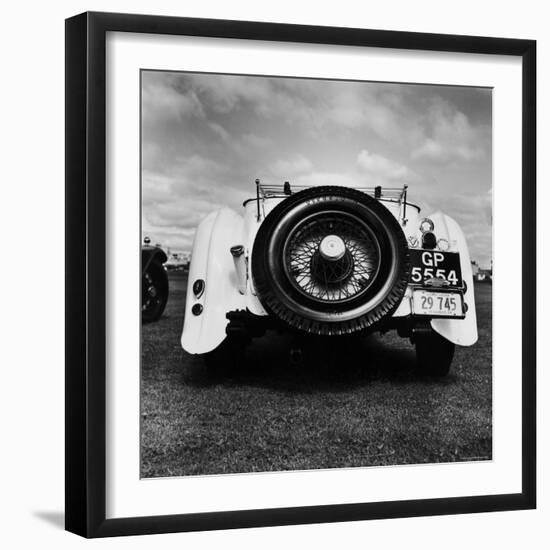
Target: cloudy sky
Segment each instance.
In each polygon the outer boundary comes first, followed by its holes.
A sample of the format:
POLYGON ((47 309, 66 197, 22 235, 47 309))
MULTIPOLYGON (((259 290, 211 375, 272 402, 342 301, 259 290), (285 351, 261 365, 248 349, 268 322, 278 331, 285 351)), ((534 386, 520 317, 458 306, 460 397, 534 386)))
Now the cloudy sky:
POLYGON ((327 184, 358 186, 409 184, 409 199, 423 208, 424 215, 438 209, 456 219, 465 231, 471 254, 483 267, 489 266, 491 257, 491 172, 492 120, 491 91, 487 89, 403 84, 336 81, 142 71, 142 233, 174 252, 190 252, 196 224, 207 214, 223 204, 239 211, 243 200, 255 194, 254 180, 259 177, 264 183, 327 184))

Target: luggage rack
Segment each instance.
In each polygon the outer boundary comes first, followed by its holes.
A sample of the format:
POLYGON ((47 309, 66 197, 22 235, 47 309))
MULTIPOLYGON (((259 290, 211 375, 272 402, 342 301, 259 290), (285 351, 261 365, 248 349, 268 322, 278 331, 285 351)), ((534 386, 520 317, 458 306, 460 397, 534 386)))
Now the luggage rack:
MULTIPOLYGON (((284 198, 289 196, 296 192, 315 187, 311 185, 292 185, 287 181, 282 184, 262 184, 259 179, 255 179, 256 189, 257 213, 258 222, 261 218, 261 210, 260 203, 263 199, 276 198, 284 198)), ((380 186, 370 187, 354 187, 354 188, 371 196, 378 200, 388 202, 396 203, 401 205, 401 220, 404 226, 407 222, 406 215, 406 209, 407 205, 414 206, 407 202, 407 196, 408 184, 398 188, 389 188, 380 186)))

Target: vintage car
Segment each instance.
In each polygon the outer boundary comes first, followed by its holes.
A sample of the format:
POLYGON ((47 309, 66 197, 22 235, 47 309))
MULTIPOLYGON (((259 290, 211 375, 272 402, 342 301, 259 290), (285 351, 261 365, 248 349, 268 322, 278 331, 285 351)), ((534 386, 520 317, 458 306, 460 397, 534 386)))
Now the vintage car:
POLYGON ((441 376, 448 374, 456 345, 471 346, 478 338, 470 256, 464 234, 456 222, 441 212, 421 216, 421 208, 407 201, 407 186, 398 189, 327 186, 301 188, 289 185, 267 186, 256 180, 256 197, 245 201, 242 215, 226 207, 211 213, 202 220, 196 231, 189 274, 186 308, 181 344, 191 354, 204 354, 206 359, 220 358, 227 361, 231 350, 241 349, 253 337, 262 335, 269 328, 288 330, 296 334, 334 340, 394 329, 415 345, 418 368, 426 375, 441 376))
POLYGON ((164 265, 167 260, 167 256, 160 246, 151 246, 149 237, 145 237, 141 255, 141 269, 142 273, 141 284, 142 305, 141 312, 142 322, 146 323, 158 320, 164 311, 168 298, 169 288, 168 277, 164 265))

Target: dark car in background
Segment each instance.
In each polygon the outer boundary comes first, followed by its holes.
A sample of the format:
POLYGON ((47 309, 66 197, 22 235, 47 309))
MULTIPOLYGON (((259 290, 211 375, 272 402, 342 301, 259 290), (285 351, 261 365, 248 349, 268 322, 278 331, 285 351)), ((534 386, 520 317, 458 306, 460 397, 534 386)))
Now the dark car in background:
POLYGON ((159 245, 154 246, 150 244, 150 239, 146 236, 142 245, 141 260, 141 289, 142 303, 141 310, 142 322, 151 322, 156 321, 162 316, 167 302, 169 290, 168 276, 164 265, 168 258, 165 253, 159 245))

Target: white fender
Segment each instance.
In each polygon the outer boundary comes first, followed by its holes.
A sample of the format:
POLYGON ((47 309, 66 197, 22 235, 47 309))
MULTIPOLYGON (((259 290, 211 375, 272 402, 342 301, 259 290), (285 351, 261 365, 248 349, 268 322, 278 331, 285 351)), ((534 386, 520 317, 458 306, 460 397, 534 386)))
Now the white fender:
POLYGON ((246 308, 246 298, 239 291, 239 284, 230 247, 237 245, 245 245, 244 226, 244 218, 226 207, 212 213, 202 220, 196 231, 193 247, 188 280, 184 324, 181 339, 181 345, 188 353, 201 354, 214 350, 226 338, 227 312, 246 308), (193 284, 198 278, 206 282, 203 294, 197 298, 193 292, 193 284), (202 312, 197 316, 192 311, 192 307, 197 304, 202 305, 202 312))
POLYGON ((464 234, 455 220, 444 214, 438 212, 428 217, 434 222, 434 232, 438 238, 445 238, 450 242, 451 250, 459 252, 462 276, 467 288, 464 298, 468 308, 465 319, 435 319, 430 322, 433 329, 448 340, 458 345, 465 346, 473 345, 478 339, 477 321, 474 294, 474 287, 470 256, 464 234))

